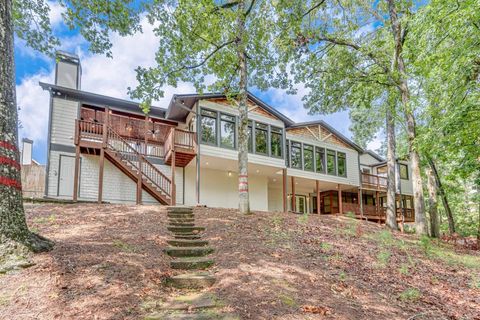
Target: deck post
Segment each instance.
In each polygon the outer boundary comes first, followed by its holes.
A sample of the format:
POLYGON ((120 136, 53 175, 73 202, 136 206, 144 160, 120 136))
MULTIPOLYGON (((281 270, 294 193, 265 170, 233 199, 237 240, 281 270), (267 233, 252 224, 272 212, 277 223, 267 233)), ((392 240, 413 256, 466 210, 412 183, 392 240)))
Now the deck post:
POLYGON ((76 202, 77 202, 78 198, 79 180, 80 158, 80 147, 78 143, 76 146, 75 166, 74 173, 74 177, 73 196, 73 201, 76 202))
POLYGON ((145 125, 144 142, 144 155, 147 156, 147 155, 148 147, 147 149, 148 138, 147 133, 149 133, 149 117, 147 116, 145 116, 145 125))
POLYGON ((176 150, 175 152, 174 147, 172 144, 171 168, 171 205, 176 205, 176 193, 175 174, 176 168, 175 164, 176 160, 176 150))
POLYGON ((291 206, 292 212, 296 213, 296 203, 295 186, 295 177, 293 176, 291 177, 292 189, 292 201, 291 206))
POLYGON ((286 213, 287 213, 288 209, 287 202, 287 169, 283 169, 282 172, 283 176, 282 187, 282 192, 283 208, 283 212, 286 213))
POLYGON ((359 188, 358 193, 358 205, 359 203, 360 214, 363 221, 364 214, 363 203, 363 193, 361 188, 359 188))
POLYGON ((99 174, 98 193, 98 203, 102 203, 103 199, 103 186, 104 170, 105 154, 105 150, 107 146, 108 133, 109 113, 109 108, 105 106, 105 115, 102 130, 102 147, 100 150, 99 174))
POLYGON ((316 200, 317 210, 317 214, 320 214, 321 210, 320 209, 320 193, 319 182, 320 181, 316 180, 316 200))
POLYGON ((339 212, 337 212, 341 215, 343 215, 343 211, 342 194, 341 186, 342 185, 338 184, 338 198, 339 212))
POLYGON ((376 191, 376 199, 375 203, 376 213, 378 217, 378 223, 381 224, 381 219, 382 219, 380 211, 379 195, 379 191, 376 191))
POLYGON ((142 204, 142 183, 143 169, 143 165, 142 161, 143 159, 141 155, 141 153, 138 157, 138 175, 137 180, 136 199, 136 204, 138 205, 142 204))

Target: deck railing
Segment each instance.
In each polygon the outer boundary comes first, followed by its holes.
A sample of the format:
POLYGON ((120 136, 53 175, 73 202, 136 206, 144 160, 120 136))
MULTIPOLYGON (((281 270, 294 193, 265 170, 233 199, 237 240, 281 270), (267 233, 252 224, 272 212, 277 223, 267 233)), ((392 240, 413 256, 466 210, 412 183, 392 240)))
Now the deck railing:
POLYGON ((129 142, 115 132, 112 128, 108 127, 106 140, 107 148, 111 150, 124 161, 141 173, 142 177, 143 178, 151 183, 158 188, 165 194, 169 196, 171 195, 171 182, 169 178, 148 161, 137 150, 131 146, 129 142))
MULTIPOLYGON (((378 207, 374 205, 370 205, 364 204, 363 207, 363 215, 365 216, 379 218, 384 219, 386 216, 386 207, 378 207)), ((361 215, 361 209, 358 203, 350 203, 342 202, 342 208, 344 213, 351 212, 357 215, 361 215)), ((405 217, 405 221, 409 222, 414 221, 414 210, 410 208, 397 208, 397 218, 402 220, 402 209, 405 217)))
POLYGON ((365 188, 382 189, 386 189, 387 187, 387 178, 385 177, 362 172, 361 174, 362 186, 365 188))
POLYGON ((197 150, 196 149, 196 142, 195 133, 190 131, 183 130, 176 128, 171 128, 166 140, 164 148, 167 154, 173 147, 176 147, 193 151, 197 150))

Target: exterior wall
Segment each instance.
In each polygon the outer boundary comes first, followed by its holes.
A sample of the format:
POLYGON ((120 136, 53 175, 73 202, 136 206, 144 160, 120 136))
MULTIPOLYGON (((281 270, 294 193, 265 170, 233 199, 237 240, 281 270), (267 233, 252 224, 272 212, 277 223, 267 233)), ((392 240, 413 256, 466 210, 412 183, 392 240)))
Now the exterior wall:
POLYGON ((283 194, 282 186, 273 185, 269 184, 268 187, 268 211, 272 211, 283 212, 283 197, 282 192, 283 194))
MULTIPOLYGON (((215 170, 202 168, 200 172, 200 204, 211 207, 234 208, 238 208, 238 175, 234 173, 229 177, 227 171, 215 170)), ((249 175, 250 206, 251 210, 268 211, 268 180, 266 176, 249 175)), ((185 205, 196 205, 195 194, 196 196, 195 186, 196 172, 195 165, 190 165, 185 168, 185 205)))
POLYGON ((363 165, 373 165, 379 162, 378 160, 373 157, 370 154, 366 153, 365 153, 360 155, 360 163, 363 165))
POLYGON ((45 182, 45 175, 46 170, 44 165, 40 165, 33 163, 29 165, 22 165, 21 170, 22 192, 24 197, 35 198, 42 198, 44 194, 45 182))
POLYGON ((51 129, 51 143, 66 145, 70 146, 74 146, 75 124, 75 119, 77 118, 79 107, 79 103, 76 101, 72 101, 64 99, 58 98, 53 98, 52 108, 51 129))
POLYGON ((405 164, 408 166, 408 180, 405 180, 401 179, 401 190, 402 194, 411 195, 413 195, 413 191, 412 174, 411 166, 409 162, 404 161, 400 161, 400 163, 405 164))
POLYGON ((305 138, 311 140, 315 140, 321 142, 325 142, 331 144, 337 145, 342 147, 351 149, 351 146, 344 142, 325 128, 320 125, 312 125, 314 126, 292 128, 288 129, 287 133, 287 137, 290 136, 294 140, 297 138, 301 139, 305 138))
POLYGON ((347 166, 346 164, 347 177, 342 177, 297 169, 291 168, 287 168, 287 175, 292 176, 301 177, 310 179, 319 180, 355 186, 359 186, 358 156, 358 152, 355 150, 337 145, 304 137, 292 135, 287 131, 287 139, 294 141, 312 145, 346 153, 347 166))

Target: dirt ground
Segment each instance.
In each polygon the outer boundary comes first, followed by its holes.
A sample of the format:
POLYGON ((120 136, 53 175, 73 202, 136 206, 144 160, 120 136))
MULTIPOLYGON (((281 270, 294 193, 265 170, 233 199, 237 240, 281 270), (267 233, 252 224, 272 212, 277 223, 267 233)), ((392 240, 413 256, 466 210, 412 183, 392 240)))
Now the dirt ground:
MULTIPOLYGON (((285 214, 257 212, 249 216, 240 216, 236 210, 204 208, 195 208, 197 224, 208 227, 205 237, 216 250, 214 256, 216 263, 212 270, 217 277, 217 284, 207 290, 228 310, 239 315, 243 319, 480 319, 480 256, 478 252, 468 252, 424 239, 420 241, 413 236, 387 232, 382 226, 345 217, 285 214)), ((175 272, 169 266, 169 259, 162 251, 169 236, 166 227, 166 212, 163 207, 153 206, 102 205, 86 204, 70 205, 37 204, 26 206, 29 224, 33 230, 55 241, 54 251, 34 256, 35 266, 22 270, 0 275, 0 319, 141 319, 166 298, 184 293, 164 286, 164 279, 175 272)))

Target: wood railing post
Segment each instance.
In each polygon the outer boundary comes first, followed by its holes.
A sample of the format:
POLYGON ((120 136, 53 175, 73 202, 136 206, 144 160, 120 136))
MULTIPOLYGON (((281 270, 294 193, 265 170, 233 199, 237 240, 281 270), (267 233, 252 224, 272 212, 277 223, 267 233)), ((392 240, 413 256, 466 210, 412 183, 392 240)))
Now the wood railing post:
POLYGON ((171 172, 171 205, 176 205, 176 185, 175 181, 176 163, 176 153, 174 149, 172 149, 172 153, 171 172))
POLYGON ((292 191, 292 198, 291 196, 292 201, 291 206, 292 212, 296 213, 296 205, 295 184, 295 177, 293 176, 291 177, 292 191))
POLYGON ((317 207, 317 214, 320 214, 321 212, 321 207, 320 209, 321 204, 320 199, 320 195, 319 180, 316 180, 316 193, 317 195, 316 199, 317 205, 316 203, 317 207))
POLYGON ((136 200, 136 204, 139 205, 142 203, 142 177, 143 173, 142 164, 142 157, 139 153, 137 156, 138 160, 138 170, 137 185, 136 200))

